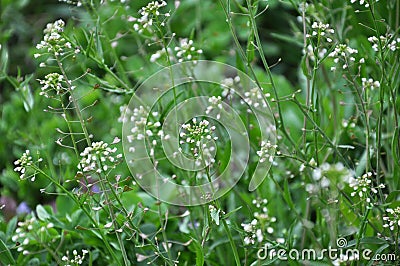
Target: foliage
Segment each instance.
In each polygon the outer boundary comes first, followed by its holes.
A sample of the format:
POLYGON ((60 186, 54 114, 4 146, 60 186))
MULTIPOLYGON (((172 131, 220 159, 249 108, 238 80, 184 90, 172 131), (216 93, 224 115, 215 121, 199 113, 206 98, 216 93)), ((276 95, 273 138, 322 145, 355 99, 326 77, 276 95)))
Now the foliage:
POLYGON ((261 265, 286 263, 290 265, 371 265, 375 263, 399 263, 400 208, 399 65, 400 39, 399 35, 400 3, 394 0, 254 1, 250 0, 132 1, 39 1, 1 1, 0 40, 0 100, 1 104, 0 139, 0 209, 0 265, 261 265), (185 198, 173 193, 168 184, 192 186, 216 182, 224 192, 222 197, 212 197, 214 191, 205 190, 196 206, 175 206, 155 198, 143 185, 145 162, 135 162, 144 152, 160 175, 164 193, 178 200, 185 198), (359 258, 344 253, 316 258, 290 258, 290 251, 313 249, 318 253, 330 247, 343 251, 360 250, 359 258), (167 113, 192 97, 205 97, 201 111, 192 106, 180 112, 181 121, 167 113), (161 144, 175 139, 165 129, 180 124, 177 134, 182 158, 170 153, 161 144), (174 83, 182 72, 191 77, 206 77, 216 82, 174 83), (205 59, 235 66, 237 72, 207 66, 205 59), (193 161, 190 172, 170 162, 175 158, 193 161), (270 252, 266 258, 259 255, 272 249, 286 251, 286 261, 270 252), (165 79, 151 83, 151 74, 169 72, 165 79), (234 179, 243 159, 242 153, 249 154, 241 175, 234 179), (170 81, 173 89, 163 94, 162 88, 170 81), (243 129, 247 132, 246 141, 238 141, 243 129), (232 91, 243 91, 243 98, 237 98, 232 91), (371 251, 369 259, 360 254, 367 249, 371 251), (141 100, 147 104, 133 106, 131 102, 141 100), (224 172, 228 178, 218 181, 217 176, 224 172), (148 108, 146 99, 158 101, 148 108), (228 192, 225 186, 236 185, 228 192))

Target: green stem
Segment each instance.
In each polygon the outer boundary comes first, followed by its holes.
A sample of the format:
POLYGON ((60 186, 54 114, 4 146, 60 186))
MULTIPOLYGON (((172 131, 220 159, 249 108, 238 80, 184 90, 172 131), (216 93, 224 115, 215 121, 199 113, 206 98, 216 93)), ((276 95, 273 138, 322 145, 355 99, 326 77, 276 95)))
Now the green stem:
MULTIPOLYGON (((282 110, 281 112, 280 102, 276 87, 269 67, 266 61, 262 48, 254 18, 250 12, 249 15, 251 19, 251 25, 253 29, 254 34, 256 38, 257 45, 257 49, 259 52, 264 66, 270 79, 277 105, 279 117, 279 122, 275 116, 273 116, 274 121, 277 126, 277 129, 281 130, 284 135, 295 149, 298 154, 304 158, 305 157, 303 153, 299 148, 287 131, 284 124, 283 119, 282 110)), ((262 87, 256 75, 254 70, 242 48, 234 28, 231 20, 232 20, 230 12, 230 0, 228 0, 227 9, 223 4, 222 0, 218 0, 223 9, 231 32, 236 46, 243 61, 246 65, 250 71, 260 91, 264 101, 268 103, 267 99, 262 91, 262 87)))
POLYGON ((233 239, 232 235, 228 226, 225 220, 226 219, 222 219, 222 224, 223 222, 224 229, 227 234, 231 247, 232 248, 235 260, 237 266, 241 266, 241 264, 239 256, 236 245, 233 239))
MULTIPOLYGON (((368 223, 368 216, 370 212, 371 208, 367 206, 366 211, 366 212, 363 217, 362 223, 357 236, 355 249, 358 250, 359 250, 360 243, 365 231, 366 226, 368 223)), ((355 263, 355 261, 352 261, 351 265, 353 266, 355 263)))
POLYGON ((315 122, 302 107, 301 105, 295 97, 291 99, 293 100, 292 101, 298 105, 300 110, 313 125, 316 129, 328 143, 336 154, 337 155, 338 155, 343 162, 344 162, 347 167, 349 167, 349 163, 348 162, 337 148, 335 144, 332 141, 325 133, 315 122))
MULTIPOLYGON (((47 178, 50 182, 54 184, 69 197, 69 198, 73 200, 75 204, 79 206, 92 223, 96 229, 100 228, 98 223, 97 222, 91 215, 89 212, 81 202, 69 191, 59 183, 53 178, 47 174, 42 170, 38 167, 34 166, 31 166, 38 172, 39 172, 47 178)), ((119 261, 110 245, 104 234, 102 230, 98 230, 97 232, 99 233, 104 244, 109 253, 117 264, 122 266, 122 265, 119 261)))

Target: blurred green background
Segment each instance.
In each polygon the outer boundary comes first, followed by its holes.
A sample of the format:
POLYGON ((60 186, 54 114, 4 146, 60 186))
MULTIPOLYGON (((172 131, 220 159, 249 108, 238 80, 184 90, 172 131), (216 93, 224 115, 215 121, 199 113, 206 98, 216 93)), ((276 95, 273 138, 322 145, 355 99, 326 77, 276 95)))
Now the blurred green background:
MULTIPOLYGON (((0 193, 3 201, 8 202, 11 214, 17 205, 24 201, 32 208, 39 203, 51 203, 54 197, 40 193, 40 189, 49 184, 39 178, 37 182, 21 181, 13 170, 13 163, 28 146, 32 151, 39 150, 47 154, 52 154, 52 158, 44 158, 53 164, 51 171, 56 174, 59 165, 70 165, 70 171, 66 173, 73 176, 77 162, 73 154, 67 150, 63 150, 54 143, 61 136, 53 128, 65 128, 64 121, 60 116, 44 111, 51 102, 38 94, 39 86, 37 79, 42 78, 47 72, 39 67, 40 60, 35 60, 32 55, 36 52, 35 45, 40 42, 46 24, 61 18, 67 21, 67 30, 73 30, 81 25, 85 27, 90 19, 86 11, 61 2, 47 0, 0 0, 0 7, 0 117, 0 193)), ((223 12, 217 1, 189 0, 181 2, 179 7, 171 19, 170 26, 177 36, 193 38, 197 46, 204 51, 204 59, 217 60, 235 65, 236 56, 230 31, 223 19, 223 12)), ((301 47, 294 42, 288 42, 275 38, 276 34, 280 35, 287 34, 291 23, 296 20, 294 10, 278 1, 269 1, 268 16, 262 16, 258 19, 261 38, 265 45, 264 50, 271 64, 276 63, 280 57, 284 62, 273 68, 274 73, 286 75, 291 82, 296 82, 298 62, 301 58, 301 47)), ((114 136, 120 134, 121 124, 116 122, 120 114, 119 106, 127 102, 130 95, 114 94, 98 90, 85 100, 89 104, 95 100, 99 102, 90 114, 94 118, 90 128, 95 129, 95 139, 112 140, 114 136)), ((148 63, 148 58, 153 48, 147 48, 134 36, 120 39, 116 48, 116 55, 123 59, 123 66, 128 73, 129 82, 133 85, 156 70, 155 66, 148 63)), ((114 20, 105 26, 110 37, 129 30, 125 18, 129 16, 136 16, 139 9, 147 1, 132 1, 122 4, 117 1, 110 1, 108 7, 103 7, 96 11, 103 20, 114 15, 114 20), (118 10, 118 14, 112 14, 113 10, 118 10)), ((84 67, 90 65, 97 75, 105 74, 96 64, 78 56, 70 70, 78 76, 85 71, 84 67)), ((234 16, 240 40, 246 43, 248 33, 247 20, 239 16, 234 16)), ((104 57, 112 66, 112 58, 107 44, 103 44, 104 57)), ((129 176, 127 169, 121 165, 121 171, 129 176)), ((75 30, 77 39, 82 32, 75 30)), ((94 82, 86 87, 95 86, 94 82)), ((168 3, 172 7, 174 0, 168 3)), ((260 7, 266 7, 263 2, 260 7)))

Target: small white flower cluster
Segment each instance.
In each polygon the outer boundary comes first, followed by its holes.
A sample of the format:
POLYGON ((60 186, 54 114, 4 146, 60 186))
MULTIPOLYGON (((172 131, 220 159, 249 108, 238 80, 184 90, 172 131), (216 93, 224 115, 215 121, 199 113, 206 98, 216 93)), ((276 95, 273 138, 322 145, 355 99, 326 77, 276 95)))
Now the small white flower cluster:
MULTIPOLYGON (((340 189, 344 188, 343 182, 347 182, 353 177, 353 172, 343 166, 341 162, 334 164, 324 163, 312 171, 312 177, 315 182, 311 184, 310 183, 306 184, 305 189, 308 193, 313 194, 317 194, 323 189, 328 190, 335 187, 331 185, 336 185, 340 189)), ((316 166, 316 163, 314 159, 311 159, 309 163, 312 166, 316 166)))
POLYGON ((235 92, 236 91, 232 88, 240 85, 240 82, 241 80, 239 76, 235 76, 234 78, 227 78, 222 80, 221 83, 223 91, 221 95, 221 96, 225 98, 230 99, 231 97, 235 92))
MULTIPOLYGON (((365 6, 367 9, 370 5, 368 0, 358 0, 359 4, 362 6, 365 6)), ((352 4, 356 2, 357 2, 357 0, 350 0, 350 4, 351 2, 352 4)), ((376 2, 380 1, 378 0, 374 1, 376 2)))
POLYGON ((127 105, 122 105, 119 107, 120 113, 120 115, 117 121, 121 123, 124 123, 128 121, 127 116, 131 114, 131 112, 127 105))
POLYGON ((186 38, 184 38, 179 40, 179 46, 178 46, 174 48, 178 62, 189 61, 193 60, 194 63, 198 63, 197 62, 199 55, 203 53, 202 49, 197 49, 193 44, 193 40, 189 40, 186 38))
MULTIPOLYGON (((197 49, 193 44, 194 44, 193 40, 190 40, 186 38, 183 38, 179 40, 179 46, 177 46, 172 50, 169 46, 167 49, 168 55, 170 59, 170 61, 177 62, 191 61, 195 64, 196 64, 199 57, 203 52, 201 49, 197 49)), ((161 49, 152 54, 150 58, 150 62, 156 62, 156 61, 164 56, 166 52, 165 49, 161 49)))
MULTIPOLYGON (((62 38, 62 34, 64 30, 65 24, 64 20, 59 19, 61 20, 58 20, 53 23, 48 23, 45 28, 43 32, 44 32, 44 37, 42 41, 38 44, 36 46, 37 49, 40 50, 46 49, 48 53, 55 53, 53 54, 57 56, 62 54, 65 48, 71 49, 71 43, 67 42, 63 36, 62 38)), ((42 55, 37 53, 33 56, 36 58, 42 55)))
POLYGON ((22 221, 18 222, 18 226, 15 232, 16 234, 12 236, 11 240, 15 243, 20 243, 17 250, 19 252, 23 252, 24 255, 30 254, 28 250, 26 250, 26 246, 28 246, 31 240, 29 237, 29 232, 33 230, 35 225, 39 222, 37 220, 34 216, 29 219, 22 221))
POLYGON ((215 125, 209 128, 209 121, 205 119, 204 119, 199 122, 198 123, 196 118, 192 118, 192 123, 183 124, 181 128, 185 131, 180 133, 180 137, 187 139, 184 141, 180 141, 181 144, 185 143, 195 143, 197 147, 200 147, 200 141, 203 139, 211 140, 212 139, 217 140, 218 138, 219 137, 214 137, 213 138, 212 133, 215 129, 215 125))
POLYGON ((274 159, 277 147, 278 147, 277 145, 273 144, 269 141, 262 141, 261 143, 261 147, 259 151, 257 151, 257 154, 260 158, 259 162, 262 163, 267 161, 275 165, 276 165, 276 162, 274 162, 274 159))
MULTIPOLYGON (((150 147, 149 152, 149 156, 154 157, 156 149, 159 144, 159 141, 166 140, 170 139, 170 134, 165 134, 162 129, 162 125, 160 121, 160 116, 158 112, 153 112, 149 113, 145 107, 141 106, 137 107, 132 110, 128 107, 124 106, 120 110, 126 114, 121 114, 119 121, 124 122, 129 122, 132 126, 130 129, 130 133, 125 137, 129 144, 128 152, 133 154, 136 150, 134 141, 143 141, 148 139, 150 147)), ((158 161, 155 162, 157 165, 158 161)))
POLYGON ((66 256, 65 254, 62 258, 62 262, 63 261, 66 263, 65 266, 80 265, 82 265, 86 255, 87 254, 90 252, 88 250, 82 249, 82 255, 78 254, 78 251, 76 250, 72 250, 73 258, 69 258, 69 254, 70 256, 68 249, 66 252, 66 256))
POLYGON ((388 228, 392 231, 395 231, 395 227, 397 227, 397 232, 400 228, 400 207, 396 207, 395 209, 389 208, 386 209, 386 211, 387 215, 383 217, 383 220, 385 221, 385 225, 384 223, 383 227, 388 228))
POLYGON ((83 157, 78 165, 78 169, 84 173, 96 172, 97 173, 105 172, 113 168, 118 164, 120 159, 122 158, 122 154, 116 154, 117 150, 117 147, 112 148, 106 143, 102 141, 97 142, 93 142, 91 147, 86 147, 84 151, 79 155, 83 157))
POLYGON ((372 176, 373 176, 372 172, 368 172, 357 178, 350 178, 349 182, 349 186, 354 189, 353 190, 350 195, 354 198, 357 194, 360 199, 361 202, 364 202, 371 203, 371 193, 373 194, 377 194, 379 189, 385 188, 385 184, 380 184, 376 187, 373 186, 372 180, 372 176))
MULTIPOLYGON (((312 176, 315 182, 316 181, 320 181, 321 187, 324 188, 328 188, 330 184, 330 182, 328 178, 323 174, 330 169, 331 165, 327 163, 324 163, 319 167, 313 170, 312 176)), ((339 167, 342 168, 343 165, 341 163, 339 167)))
MULTIPOLYGON (((252 204, 257 208, 260 210, 255 212, 254 213, 254 217, 259 220, 263 225, 268 224, 276 222, 276 218, 274 217, 270 217, 268 214, 268 207, 267 209, 268 200, 264 198, 265 199, 256 199, 252 200, 252 204)), ((271 234, 272 232, 273 234, 274 230, 272 227, 267 227, 267 229, 266 231, 271 234)))
POLYGON ((393 51, 393 52, 400 49, 400 38, 398 38, 394 39, 392 34, 388 34, 384 36, 384 35, 379 36, 379 41, 378 38, 376 36, 372 36, 368 38, 368 40, 372 45, 373 50, 377 52, 378 50, 379 52, 379 42, 382 46, 382 50, 385 51, 393 51))
POLYGON ((63 75, 61 75, 58 73, 51 73, 46 75, 44 80, 38 80, 41 85, 42 85, 40 95, 44 95, 47 98, 53 98, 54 94, 50 92, 55 92, 55 95, 63 95, 67 90, 63 85, 64 79, 63 75))
POLYGON ((129 20, 132 21, 136 22, 133 26, 134 30, 138 32, 139 34, 148 33, 152 33, 153 31, 152 26, 156 23, 157 23, 157 27, 161 27, 165 26, 165 21, 169 16, 170 18, 170 13, 168 12, 163 14, 158 10, 168 4, 164 1, 158 2, 160 1, 153 1, 148 4, 148 5, 141 8, 139 12, 139 14, 142 16, 139 18, 130 17, 129 20), (161 21, 159 21, 159 16, 164 16, 165 18, 161 21))
MULTIPOLYGON (((197 159, 205 159, 207 163, 214 162, 215 161, 211 153, 216 149, 212 146, 208 148, 208 142, 214 140, 218 140, 218 137, 212 135, 216 128, 215 126, 209 126, 210 124, 208 120, 204 119, 199 122, 194 117, 190 123, 184 124, 182 126, 182 130, 179 135, 181 139, 179 143, 189 145, 190 153, 197 159)), ((195 164, 200 164, 202 160, 198 160, 195 164)), ((179 149, 182 151, 182 148, 179 149)))
POLYGON ((317 21, 313 22, 311 26, 312 30, 312 33, 305 36, 308 38, 316 37, 318 38, 323 37, 325 38, 327 42, 331 43, 332 41, 333 40, 329 37, 327 36, 330 34, 334 34, 334 29, 330 28, 330 24, 325 24, 321 22, 315 22, 317 21))
POLYGON ((14 235, 10 239, 15 243, 20 243, 17 250, 18 252, 22 252, 24 256, 25 255, 29 254, 28 247, 29 244, 35 245, 35 236, 30 234, 36 234, 47 233, 48 230, 54 227, 54 224, 50 222, 48 223, 44 223, 40 224, 40 222, 34 215, 32 217, 23 221, 18 222, 17 227, 14 235))
POLYGON ((260 243, 263 241, 263 234, 261 229, 257 227, 258 221, 257 219, 253 219, 250 223, 242 223, 241 225, 246 234, 247 234, 244 239, 244 244, 247 245, 254 245, 257 238, 257 242, 260 243))
POLYGON ((34 164, 43 161, 43 159, 42 158, 38 158, 36 162, 33 162, 33 160, 29 150, 26 150, 19 159, 14 162, 14 166, 15 164, 16 166, 14 169, 15 172, 19 172, 20 174, 20 179, 30 178, 31 182, 35 181, 35 179, 37 171, 33 168, 34 164))
MULTIPOLYGON (((239 84, 241 80, 239 76, 235 76, 234 78, 226 78, 221 81, 221 84, 227 87, 232 87, 239 84)), ((225 98, 226 94, 225 92, 225 96, 223 92, 223 95, 225 98)))
MULTIPOLYGON (((160 129, 162 126, 161 122, 157 121, 159 116, 158 112, 152 112, 150 115, 144 106, 140 106, 131 110, 126 107, 122 107, 125 111, 125 116, 121 116, 120 120, 122 121, 124 120, 134 125, 133 126, 130 131, 132 134, 128 135, 127 138, 128 142, 130 143, 135 140, 142 140, 146 137, 155 137, 157 136, 163 140, 167 140, 171 137, 167 134, 166 134, 160 129), (151 120, 151 116, 152 116, 156 122, 148 121, 151 120)), ((131 147, 129 151, 134 153, 134 147, 131 147)))
POLYGON ((375 81, 371 78, 367 79, 368 78, 361 78, 362 83, 362 87, 365 89, 370 88, 368 89, 374 90, 375 88, 378 89, 380 88, 380 83, 379 81, 375 81))
POLYGON ((307 46, 306 53, 303 48, 303 54, 307 53, 309 57, 313 62, 314 60, 315 62, 316 58, 323 58, 327 52, 327 49, 325 48, 319 49, 316 51, 314 51, 314 49, 313 45, 310 44, 307 46), (317 54, 317 57, 316 56, 317 54))
MULTIPOLYGON (((134 140, 141 140, 145 138, 145 136, 141 133, 145 130, 147 122, 148 113, 146 109, 142 106, 137 107, 139 108, 134 108, 134 110, 126 110, 126 114, 125 119, 128 119, 128 123, 129 122, 134 125, 131 129, 132 134, 127 136, 128 142, 132 142, 134 140)), ((148 136, 149 135, 153 135, 153 132, 149 131, 151 132, 146 132, 148 136)))
MULTIPOLYGON (((337 64, 341 61, 343 62, 342 69, 347 69, 351 63, 356 61, 354 54, 358 54, 358 50, 352 48, 345 44, 338 44, 335 48, 328 56, 334 58, 334 63, 337 64)), ((363 64, 365 60, 363 58, 358 61, 363 64)), ((336 67, 331 67, 332 71, 336 70, 336 67)))
POLYGON ((271 224, 276 222, 276 218, 268 216, 268 211, 267 207, 268 201, 267 199, 255 199, 251 202, 256 208, 261 211, 254 212, 254 219, 249 223, 242 223, 241 225, 246 234, 244 241, 245 245, 255 244, 256 239, 259 244, 264 240, 265 236, 265 232, 271 235, 275 231, 271 225, 271 224))
MULTIPOLYGON (((164 56, 166 52, 165 49, 162 49, 155 52, 155 53, 151 55, 150 60, 150 62, 154 63, 155 62, 164 56)), ((165 48, 167 49, 168 55, 171 61, 174 57, 174 55, 172 49, 169 47, 165 48)))
MULTIPOLYGON (((205 112, 207 115, 210 114, 214 109, 218 110, 217 109, 221 110, 223 109, 222 100, 221 96, 212 96, 208 99, 208 103, 209 101, 210 105, 208 105, 205 111, 205 112)), ((220 114, 219 112, 216 116, 217 119, 220 119, 220 114)))
MULTIPOLYGON (((243 104, 247 104, 255 108, 260 108, 258 107, 266 108, 268 107, 267 103, 264 100, 262 93, 261 93, 259 88, 255 87, 255 88, 250 89, 250 91, 246 91, 244 94, 244 98, 240 101, 242 105, 243 104)), ((267 98, 271 96, 269 95, 271 94, 267 93, 264 96, 267 98)), ((250 108, 249 108, 246 110, 250 113, 252 112, 250 108)))

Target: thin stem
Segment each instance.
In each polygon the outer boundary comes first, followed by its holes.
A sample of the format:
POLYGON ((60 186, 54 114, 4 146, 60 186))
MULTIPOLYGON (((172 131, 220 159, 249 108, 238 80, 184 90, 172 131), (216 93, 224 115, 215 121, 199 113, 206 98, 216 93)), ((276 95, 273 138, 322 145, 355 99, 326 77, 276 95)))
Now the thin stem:
POLYGON ((222 221, 224 229, 227 234, 231 247, 233 251, 233 253, 235 260, 237 266, 240 266, 241 264, 239 255, 233 238, 229 228, 225 220, 226 219, 222 219, 222 221))
MULTIPOLYGON (((278 109, 279 119, 279 123, 275 116, 273 116, 274 121, 277 126, 277 129, 281 130, 285 137, 288 139, 292 146, 301 157, 305 157, 303 153, 299 148, 287 131, 283 122, 283 117, 280 105, 280 102, 276 87, 272 77, 272 74, 269 67, 267 63, 263 51, 258 47, 262 47, 260 40, 258 36, 258 32, 256 27, 254 17, 251 22, 254 34, 255 34, 257 43, 257 49, 259 52, 263 62, 264 67, 266 70, 270 79, 277 105, 278 109)), ((261 93, 263 99, 267 104, 268 102, 263 92, 262 91, 262 87, 257 77, 253 68, 248 59, 241 46, 237 35, 233 26, 230 10, 230 0, 227 1, 227 6, 226 8, 221 0, 219 0, 220 4, 224 11, 225 15, 227 19, 228 25, 232 34, 234 42, 241 57, 250 71, 261 93)), ((249 13, 250 18, 253 16, 249 13)))
MULTIPOLYGON (((76 99, 72 92, 72 85, 68 78, 66 73, 58 56, 55 53, 55 57, 60 70, 65 78, 69 93, 70 93, 70 98, 73 103, 75 110, 80 122, 82 130, 83 130, 88 147, 91 146, 91 141, 80 109, 76 99)), ((125 265, 129 265, 129 262, 124 245, 120 235, 117 231, 116 233, 117 237, 121 250, 123 258, 125 265)), ((104 193, 106 198, 107 204, 111 218, 115 226, 117 225, 115 220, 115 216, 111 206, 109 204, 111 203, 107 194, 108 193, 104 193)), ((100 185, 105 192, 105 187, 104 183, 103 178, 100 177, 100 185)), ((71 134, 75 151, 78 152, 75 140, 73 138, 73 134, 71 134)), ((72 133, 71 127, 69 126, 70 133, 72 133)), ((99 166, 101 170, 102 168, 101 162, 99 166)), ((64 104, 62 109, 66 110, 65 109, 64 104)))
POLYGON ((332 141, 326 134, 315 122, 302 107, 301 105, 295 97, 291 99, 293 100, 292 101, 298 105, 300 110, 313 125, 317 131, 321 134, 324 139, 326 140, 333 150, 340 158, 345 164, 348 168, 350 165, 347 159, 345 158, 337 148, 336 146, 332 141))
MULTIPOLYGON (((307 53, 307 35, 306 26, 305 7, 305 3, 303 2, 302 14, 303 38, 303 47, 305 55, 306 65, 307 71, 310 68, 309 57, 307 53)), ((306 77, 306 105, 309 109, 310 107, 310 80, 307 75, 306 77)), ((303 133, 303 144, 305 147, 306 141, 306 130, 304 130, 303 133)), ((303 122, 303 128, 306 129, 307 123, 307 119, 304 115, 303 122)))
MULTIPOLYGON (((371 208, 367 206, 366 211, 366 212, 363 217, 362 223, 357 236, 355 249, 358 250, 360 245, 360 242, 364 234, 365 229, 368 223, 368 216, 371 210, 371 208)), ((351 265, 354 265, 355 263, 355 261, 352 261, 351 265)))
POLYGON ((64 76, 68 89, 68 91, 71 97, 70 97, 74 106, 75 110, 79 120, 88 146, 91 146, 91 141, 86 127, 85 122, 83 119, 83 117, 76 99, 73 94, 72 91, 73 90, 72 85, 66 73, 61 61, 60 61, 59 57, 55 54, 56 61, 63 76, 64 76))
MULTIPOLYGON (((71 199, 73 200, 75 204, 79 206, 92 223, 93 224, 95 228, 100 228, 99 225, 82 203, 69 191, 63 186, 50 176, 38 167, 36 165, 32 166, 35 170, 35 171, 39 172, 47 178, 50 182, 54 184, 62 191, 71 199)), ((102 230, 98 230, 98 234, 99 233, 104 244, 109 253, 117 264, 122 266, 115 254, 102 230)))

